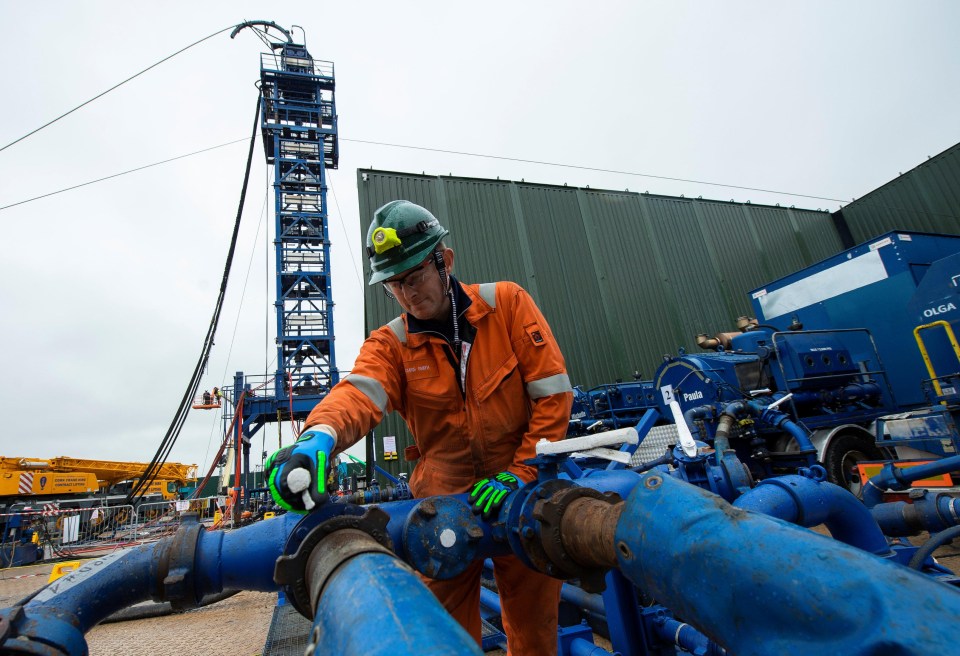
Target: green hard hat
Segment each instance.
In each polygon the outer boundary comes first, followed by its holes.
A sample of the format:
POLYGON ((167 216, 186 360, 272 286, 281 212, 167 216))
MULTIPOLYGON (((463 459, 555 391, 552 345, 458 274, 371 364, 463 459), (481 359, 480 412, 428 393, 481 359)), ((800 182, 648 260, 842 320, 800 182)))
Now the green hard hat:
POLYGON ((377 209, 367 232, 366 247, 371 268, 370 285, 382 282, 420 264, 433 250, 440 241, 449 233, 429 211, 423 207, 406 200, 394 200, 377 209))

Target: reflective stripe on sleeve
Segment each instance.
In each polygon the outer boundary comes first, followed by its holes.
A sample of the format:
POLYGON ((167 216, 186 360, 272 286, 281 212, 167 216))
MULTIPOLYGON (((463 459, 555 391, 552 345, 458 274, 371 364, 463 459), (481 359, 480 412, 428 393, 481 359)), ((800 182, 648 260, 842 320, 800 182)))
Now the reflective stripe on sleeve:
POLYGON ((401 344, 406 345, 406 331, 402 316, 400 316, 390 321, 387 325, 393 332, 401 344))
POLYGON ((492 308, 496 308, 496 283, 481 283, 478 292, 482 299, 492 308))
POLYGON ((374 379, 369 377, 357 374, 349 374, 343 380, 350 383, 365 395, 379 408, 382 413, 386 411, 388 399, 387 394, 381 383, 374 379))
POLYGON ((527 383, 526 388, 527 392, 531 399, 537 399, 555 394, 567 392, 571 392, 572 388, 567 373, 562 373, 527 383))

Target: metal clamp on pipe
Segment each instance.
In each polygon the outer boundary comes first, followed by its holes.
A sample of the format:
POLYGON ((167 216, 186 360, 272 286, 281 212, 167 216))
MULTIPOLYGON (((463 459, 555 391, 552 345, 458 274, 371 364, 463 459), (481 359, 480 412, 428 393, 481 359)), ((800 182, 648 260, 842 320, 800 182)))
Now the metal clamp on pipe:
POLYGON ((304 574, 308 591, 311 613, 309 617, 313 620, 313 614, 318 605, 320 597, 328 580, 339 567, 356 556, 367 553, 384 553, 393 557, 393 553, 364 531, 356 528, 341 528, 323 537, 309 553, 304 574))
POLYGON ((361 553, 381 552, 393 554, 393 545, 387 530, 389 515, 378 507, 370 507, 358 515, 360 508, 356 510, 330 518, 322 512, 307 514, 290 536, 285 549, 285 553, 276 560, 273 579, 283 587, 291 603, 300 614, 309 619, 314 619, 313 608, 326 580, 338 565, 361 553), (327 543, 324 539, 337 532, 344 532, 350 539, 338 539, 327 543), (325 574, 318 584, 311 584, 312 576, 319 573, 325 574), (328 559, 323 555, 326 547, 331 547, 331 555, 328 559), (323 541, 325 549, 317 549, 323 541))
POLYGON ((199 516, 195 513, 189 513, 184 516, 180 527, 169 542, 164 542, 164 547, 159 554, 157 572, 153 597, 157 601, 168 601, 173 609, 177 611, 198 607, 203 597, 195 584, 195 559, 198 542, 204 527, 199 523, 199 516))
POLYGON ((614 492, 602 493, 592 489, 578 486, 561 487, 560 481, 552 481, 539 488, 531 517, 537 522, 536 528, 528 526, 521 529, 521 540, 528 559, 540 570, 552 576, 563 579, 578 578, 583 589, 589 592, 599 592, 605 588, 604 578, 607 570, 617 563, 613 545, 613 535, 622 505, 622 498, 614 492))

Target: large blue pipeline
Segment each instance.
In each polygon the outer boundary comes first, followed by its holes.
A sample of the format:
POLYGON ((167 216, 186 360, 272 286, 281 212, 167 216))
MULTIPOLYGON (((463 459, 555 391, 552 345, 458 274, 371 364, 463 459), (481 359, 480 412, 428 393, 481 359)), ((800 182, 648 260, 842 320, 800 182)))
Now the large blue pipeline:
MULTIPOLYGON (((603 610, 614 634, 642 634, 633 653, 658 653, 675 645, 701 653, 803 653, 815 648, 826 653, 873 654, 949 653, 954 646, 948 628, 960 614, 960 591, 896 563, 917 552, 886 541, 873 518, 880 503, 870 511, 843 490, 822 481, 822 471, 766 481, 751 490, 722 464, 705 457, 688 457, 641 475, 625 470, 586 470, 571 480, 558 457, 538 457, 541 479, 511 494, 498 521, 486 524, 471 513, 460 496, 393 502, 367 508, 331 503, 304 517, 289 514, 226 533, 187 524, 171 538, 92 561, 25 602, 0 612, 0 625, 7 627, 2 649, 33 653, 86 654, 83 633, 116 610, 150 598, 184 607, 195 605, 206 595, 228 590, 283 590, 301 613, 313 619, 325 641, 313 647, 317 654, 479 653, 477 646, 443 610, 411 570, 436 578, 454 577, 471 561, 512 552, 533 568, 564 579, 579 578, 583 591, 566 595, 567 599, 617 584, 615 574, 656 600, 656 606, 639 609, 636 598, 604 594, 604 609, 590 596, 594 613, 603 610), (810 532, 800 526, 825 522, 836 540, 810 532)), ((568 653, 598 653, 577 637, 568 642, 568 653)))

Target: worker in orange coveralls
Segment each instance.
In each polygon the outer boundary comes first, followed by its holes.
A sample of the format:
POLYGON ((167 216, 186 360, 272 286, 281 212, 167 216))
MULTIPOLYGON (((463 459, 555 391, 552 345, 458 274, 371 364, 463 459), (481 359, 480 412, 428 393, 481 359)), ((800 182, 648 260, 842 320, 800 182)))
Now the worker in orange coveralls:
MULTIPOLYGON (((404 418, 416 442, 404 452, 408 460, 420 459, 409 483, 415 497, 468 492, 474 512, 494 521, 507 494, 536 478, 536 470, 523 461, 535 456, 535 445, 540 439, 559 440, 566 434, 573 396, 562 355, 547 322, 528 293, 513 282, 464 285, 453 276, 454 252, 441 241, 449 233, 427 209, 400 199, 377 209, 366 238, 372 273, 368 284, 382 283, 387 294, 395 298, 405 313, 372 333, 362 346, 351 374, 333 388, 308 416, 299 442, 274 454, 267 462, 268 483, 278 504, 303 513, 327 499, 323 478, 331 456, 354 444, 394 409, 404 418)), ((493 559, 510 655, 542 656, 556 653, 558 610, 561 582, 526 568, 515 556, 493 559)), ((479 607, 481 561, 476 561, 462 574, 448 581, 424 580, 447 610, 480 644, 481 638, 479 607)))

